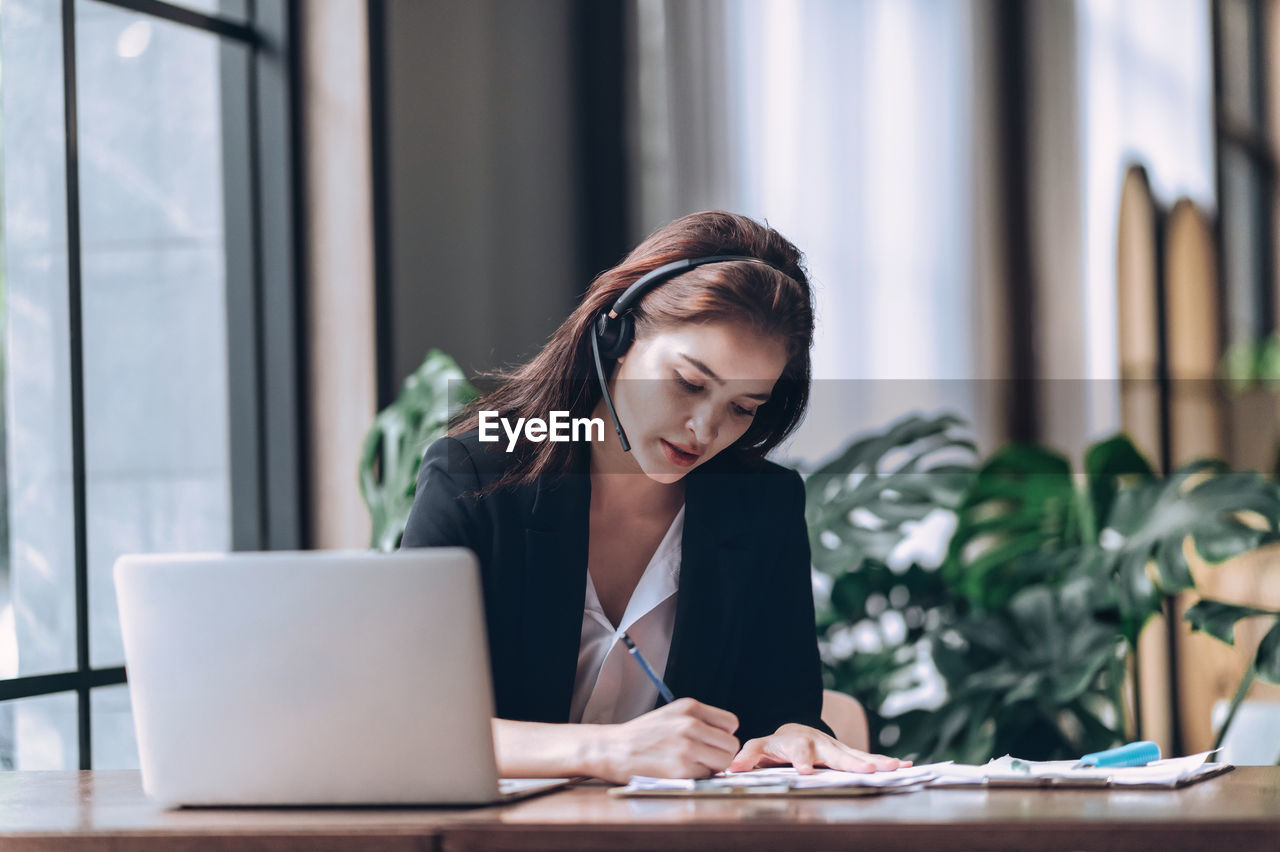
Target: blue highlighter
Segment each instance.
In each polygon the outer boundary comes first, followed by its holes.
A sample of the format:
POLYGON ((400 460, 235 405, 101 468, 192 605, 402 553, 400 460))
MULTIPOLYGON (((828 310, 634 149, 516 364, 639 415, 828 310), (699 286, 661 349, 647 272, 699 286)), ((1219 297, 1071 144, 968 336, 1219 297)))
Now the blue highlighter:
POLYGON ((1137 741, 1118 747, 1084 755, 1073 768, 1083 768, 1130 767, 1143 766, 1161 758, 1160 749, 1157 743, 1149 741, 1137 741))

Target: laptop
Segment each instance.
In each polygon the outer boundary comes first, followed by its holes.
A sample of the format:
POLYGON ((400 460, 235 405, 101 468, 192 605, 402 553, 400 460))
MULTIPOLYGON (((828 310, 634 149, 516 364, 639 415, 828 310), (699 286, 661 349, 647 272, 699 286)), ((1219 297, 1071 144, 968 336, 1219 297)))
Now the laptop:
POLYGON ((565 786, 569 779, 498 779, 490 721, 494 711, 478 566, 474 554, 463 548, 429 548, 386 554, 361 551, 151 555, 125 555, 115 562, 114 574, 144 791, 167 806, 484 804, 526 796, 565 786))

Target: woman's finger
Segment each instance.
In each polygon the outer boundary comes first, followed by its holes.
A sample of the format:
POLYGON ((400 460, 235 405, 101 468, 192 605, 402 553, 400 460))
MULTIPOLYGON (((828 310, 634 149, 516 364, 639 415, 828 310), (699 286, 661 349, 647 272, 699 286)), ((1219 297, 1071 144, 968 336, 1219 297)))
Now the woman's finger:
POLYGON ((897 759, 880 755, 869 755, 868 758, 875 767, 877 771, 886 771, 901 768, 909 764, 897 759))
POLYGON ((847 747, 835 740, 827 738, 823 738, 814 742, 815 762, 828 768, 847 772, 868 773, 875 772, 876 768, 862 753, 847 747))
POLYGON ((816 760, 816 751, 813 739, 809 737, 803 737, 796 742, 792 749, 795 753, 791 756, 791 761, 798 774, 812 774, 814 764, 816 760))
POLYGON ((732 749, 728 751, 700 742, 693 741, 690 745, 688 754, 701 766, 706 768, 711 775, 729 768, 734 757, 732 749))
POLYGON ((755 768, 764 753, 764 739, 752 739, 744 745, 729 767, 730 771, 745 771, 755 768))
POLYGON ((722 750, 734 755, 739 752, 739 742, 737 738, 723 729, 698 721, 687 733, 690 738, 722 750))
POLYGON ((731 734, 737 730, 740 721, 732 712, 693 700, 687 709, 688 714, 714 727, 731 734))
POLYGON ((890 771, 912 766, 912 761, 899 759, 877 754, 872 754, 840 744, 843 750, 857 760, 871 767, 871 771, 890 771))
POLYGON ((869 753, 859 750, 850 748, 841 744, 844 748, 855 756, 874 766, 877 771, 893 770, 894 769, 907 767, 911 765, 911 761, 906 761, 882 755, 869 753))

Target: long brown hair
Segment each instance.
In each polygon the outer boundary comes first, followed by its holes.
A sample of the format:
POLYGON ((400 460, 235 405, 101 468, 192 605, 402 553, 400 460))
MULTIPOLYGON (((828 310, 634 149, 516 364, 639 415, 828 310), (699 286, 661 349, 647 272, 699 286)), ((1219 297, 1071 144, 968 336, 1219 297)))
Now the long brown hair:
MULTIPOLYGON (((457 435, 478 428, 478 411, 491 409, 506 418, 548 417, 551 411, 569 411, 572 418, 590 417, 601 395, 595 375, 590 342, 594 322, 637 279, 656 268, 681 259, 726 255, 748 256, 766 261, 778 269, 752 262, 728 262, 703 265, 669 279, 644 295, 631 309, 638 339, 669 325, 729 320, 747 324, 757 333, 784 341, 788 360, 769 400, 761 405, 746 433, 720 455, 732 454, 743 463, 758 462, 798 426, 807 407, 811 376, 810 352, 814 329, 812 294, 800 251, 780 233, 747 217, 719 210, 689 214, 653 232, 617 265, 595 276, 582 300, 537 356, 519 368, 487 374, 499 384, 462 411, 449 435, 457 435)), ((528 484, 569 470, 575 449, 572 443, 546 441, 529 445, 494 486, 528 484)))

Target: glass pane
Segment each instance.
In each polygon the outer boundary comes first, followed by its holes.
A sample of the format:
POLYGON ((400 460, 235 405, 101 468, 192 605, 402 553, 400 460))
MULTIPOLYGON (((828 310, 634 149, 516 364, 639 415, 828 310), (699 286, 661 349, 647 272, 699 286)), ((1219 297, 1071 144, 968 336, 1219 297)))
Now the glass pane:
POLYGON ((0 233, 0 381, 4 392, 0 402, 0 599, 0 677, 47 673, 75 668, 74 565, 70 422, 67 250, 63 88, 60 5, 42 0, 1 0, 0 5, 0 233))
POLYGON ((92 765, 94 769, 139 769, 139 762, 129 690, 127 683, 94 689, 90 694, 90 713, 92 737, 92 765))
POLYGON ((1233 120, 1253 126, 1259 124, 1258 107, 1258 94, 1255 86, 1257 57, 1254 48, 1254 35, 1256 19, 1252 3, 1247 0, 1222 0, 1218 5, 1220 18, 1220 42, 1222 105, 1227 115, 1233 120))
POLYGON ((1262 235, 1261 230, 1261 175, 1259 166, 1235 145, 1225 142, 1222 151, 1222 182, 1220 203, 1222 216, 1223 264, 1227 344, 1260 339, 1265 332, 1266 320, 1261 307, 1264 283, 1261 262, 1262 235))
POLYGON ((71 770, 79 768, 76 694, 72 693, 58 693, 36 697, 0 702, 0 770, 71 770))
POLYGON ((123 658, 111 570, 116 557, 125 552, 228 550, 230 542, 227 365, 218 37, 86 0, 76 5, 83 274, 83 307, 91 661, 97 667, 122 664, 123 658), (125 31, 141 33, 130 51, 118 50, 125 31))

